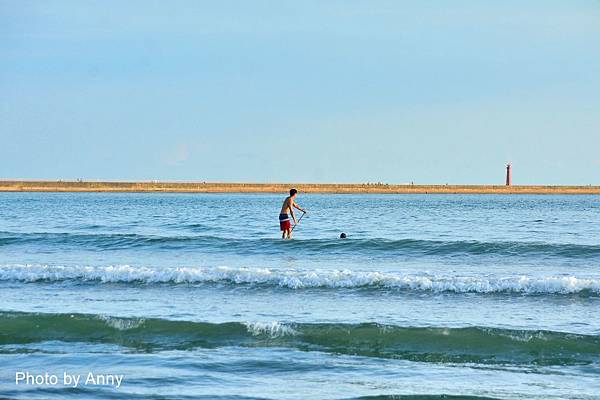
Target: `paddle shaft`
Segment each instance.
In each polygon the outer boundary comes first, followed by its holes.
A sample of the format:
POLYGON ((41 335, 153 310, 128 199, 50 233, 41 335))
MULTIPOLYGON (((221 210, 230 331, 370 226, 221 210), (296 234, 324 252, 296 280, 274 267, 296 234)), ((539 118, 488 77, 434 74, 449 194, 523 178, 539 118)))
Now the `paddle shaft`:
POLYGON ((303 213, 298 220, 296 224, 295 223, 291 230, 292 231, 293 231, 295 227, 299 224, 301 220, 306 213, 307 212, 303 212, 303 213))

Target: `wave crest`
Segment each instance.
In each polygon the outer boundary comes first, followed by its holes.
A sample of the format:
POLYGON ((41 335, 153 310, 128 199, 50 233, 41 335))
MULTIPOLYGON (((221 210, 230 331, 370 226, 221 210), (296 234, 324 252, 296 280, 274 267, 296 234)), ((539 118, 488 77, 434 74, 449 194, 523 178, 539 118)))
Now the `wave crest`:
POLYGON ((0 269, 0 281, 41 282, 70 281, 111 283, 154 284, 160 283, 177 284, 208 284, 215 283, 235 285, 273 286, 295 290, 313 288, 336 289, 387 289, 400 291, 470 293, 509 293, 530 295, 557 294, 577 294, 600 295, 600 279, 571 276, 471 276, 416 274, 408 274, 372 271, 334 270, 278 270, 265 268, 199 267, 155 268, 120 265, 100 267, 84 266, 16 265, 2 265, 0 269))
POLYGON ((393 358, 424 362, 446 362, 459 363, 561 365, 600 363, 600 336, 537 330, 522 330, 480 327, 451 328, 443 327, 408 327, 370 323, 351 324, 343 323, 327 323, 237 322, 217 323, 169 320, 150 318, 142 320, 134 318, 110 318, 84 314, 46 314, 11 312, 0 313, 0 355, 3 345, 8 345, 11 351, 15 352, 15 345, 23 345, 26 352, 26 344, 53 341, 115 344, 139 351, 188 350, 229 346, 252 347, 283 347, 306 351, 314 351, 381 358, 393 358), (122 322, 128 327, 124 332, 121 326, 122 322), (114 320, 123 321, 115 327, 114 320))
POLYGON ((325 254, 344 255, 354 254, 385 257, 404 256, 488 255, 518 257, 537 256, 567 258, 600 258, 600 246, 587 244, 509 241, 443 240, 431 240, 407 238, 397 239, 373 238, 354 238, 346 240, 332 239, 308 239, 289 241, 267 238, 240 239, 207 235, 187 235, 167 236, 147 235, 131 233, 90 233, 44 232, 25 233, 11 232, 0 232, 0 246, 12 246, 31 245, 61 249, 121 250, 146 248, 156 250, 200 250, 208 252, 233 252, 237 254, 285 254, 292 248, 296 252, 308 255, 321 255, 325 254))

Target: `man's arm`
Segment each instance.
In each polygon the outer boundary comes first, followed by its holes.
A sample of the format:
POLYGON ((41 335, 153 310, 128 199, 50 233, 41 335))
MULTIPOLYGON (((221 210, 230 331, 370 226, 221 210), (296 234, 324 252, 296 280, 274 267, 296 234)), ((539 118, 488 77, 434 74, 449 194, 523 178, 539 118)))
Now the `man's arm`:
POLYGON ((290 213, 294 222, 294 224, 297 224, 297 222, 295 214, 293 210, 293 207, 290 207, 290 213))
POLYGON ((306 210, 302 208, 297 204, 295 202, 291 205, 295 208, 303 212, 304 213, 306 213, 306 210))

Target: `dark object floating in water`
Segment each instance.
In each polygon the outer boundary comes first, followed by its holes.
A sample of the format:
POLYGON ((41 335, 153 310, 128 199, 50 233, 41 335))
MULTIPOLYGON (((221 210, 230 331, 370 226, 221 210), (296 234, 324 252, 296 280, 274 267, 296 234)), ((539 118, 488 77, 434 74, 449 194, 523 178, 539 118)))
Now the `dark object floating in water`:
POLYGON ((341 233, 340 236, 341 239, 344 239, 348 236, 344 233, 341 233))

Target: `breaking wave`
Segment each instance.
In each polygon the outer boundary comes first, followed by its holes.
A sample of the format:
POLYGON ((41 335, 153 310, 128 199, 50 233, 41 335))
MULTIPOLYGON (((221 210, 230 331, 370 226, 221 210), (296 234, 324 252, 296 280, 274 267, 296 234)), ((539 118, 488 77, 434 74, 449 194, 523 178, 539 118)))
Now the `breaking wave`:
POLYGON ((369 323, 354 324, 332 323, 290 323, 272 322, 244 323, 238 322, 216 323, 171 320, 148 318, 121 318, 84 314, 46 314, 11 312, 0 313, 0 353, 3 345, 9 345, 14 353, 14 345, 53 341, 114 344, 126 347, 132 351, 151 352, 166 350, 192 350, 196 348, 214 348, 228 346, 255 347, 277 347, 290 348, 302 351, 313 351, 380 358, 392 358, 423 362, 498 364, 559 365, 592 364, 600 362, 600 337, 542 330, 519 330, 479 327, 454 328, 434 327, 407 327, 369 323))
POLYGON ((264 268, 200 267, 157 268, 118 265, 101 267, 85 266, 17 265, 1 265, 0 270, 0 281, 37 282, 58 282, 63 281, 138 284, 223 284, 279 287, 295 290, 312 288, 335 289, 381 289, 422 292, 481 293, 508 293, 528 295, 558 295, 577 294, 593 296, 600 295, 600 279, 578 277, 569 275, 547 276, 529 276, 523 275, 505 276, 483 275, 472 276, 417 274, 410 274, 370 271, 338 270, 296 270, 292 269, 280 270, 264 268))

